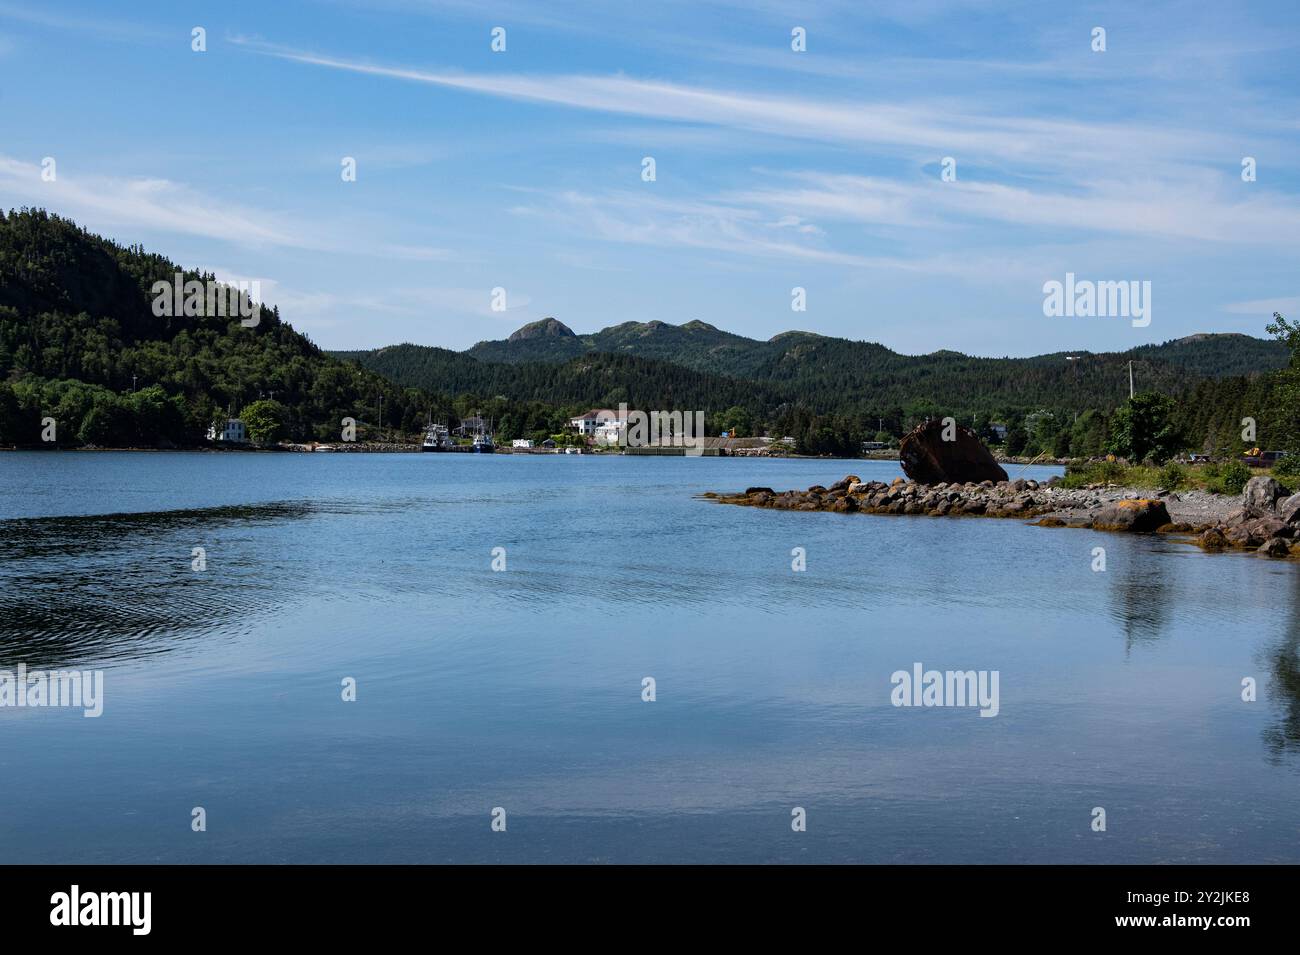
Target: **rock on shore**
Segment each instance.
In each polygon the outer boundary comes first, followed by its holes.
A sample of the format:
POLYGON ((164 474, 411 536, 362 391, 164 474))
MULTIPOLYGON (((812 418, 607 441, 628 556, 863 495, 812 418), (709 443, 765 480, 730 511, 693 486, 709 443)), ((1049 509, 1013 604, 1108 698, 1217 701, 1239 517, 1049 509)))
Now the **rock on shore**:
POLYGON ((899 456, 901 467, 910 479, 925 484, 960 482, 1006 481, 1009 477, 985 446, 973 432, 953 422, 945 426, 944 419, 934 419, 919 425, 902 438, 900 443, 899 456))
POLYGON ((1040 518, 1039 525, 1077 527, 1114 531, 1196 534, 1196 542, 1208 550, 1247 548, 1273 557, 1300 556, 1300 494, 1293 495, 1271 478, 1253 477, 1239 499, 1195 491, 1175 495, 1160 489, 1154 496, 1134 489, 1094 486, 1082 489, 1064 489, 1057 478, 1045 483, 1023 479, 996 481, 923 483, 896 478, 892 483, 864 482, 851 473, 828 487, 815 485, 805 490, 776 491, 768 487, 749 487, 741 494, 705 494, 720 503, 790 510, 905 515, 1040 518))

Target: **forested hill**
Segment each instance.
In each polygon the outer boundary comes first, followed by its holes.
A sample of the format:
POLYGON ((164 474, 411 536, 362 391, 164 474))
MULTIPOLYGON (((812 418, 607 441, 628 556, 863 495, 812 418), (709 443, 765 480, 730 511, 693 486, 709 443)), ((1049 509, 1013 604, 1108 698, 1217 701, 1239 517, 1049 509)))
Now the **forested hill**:
POLYGON ((1233 334, 1201 335, 1119 353, 1061 353, 1025 358, 977 358, 946 350, 922 356, 901 355, 881 345, 791 331, 764 342, 721 331, 700 321, 675 326, 660 322, 626 323, 581 337, 553 318, 522 327, 506 341, 482 342, 464 353, 407 344, 368 351, 335 353, 405 385, 475 391, 550 401, 569 401, 603 391, 586 387, 583 373, 617 367, 636 395, 673 393, 675 397, 704 394, 703 407, 722 408, 738 402, 761 415, 784 403, 802 405, 817 413, 862 413, 879 416, 900 409, 905 417, 940 411, 961 415, 1027 413, 1043 407, 1076 412, 1092 409, 1111 410, 1128 398, 1130 359, 1138 388, 1174 394, 1189 390, 1202 380, 1257 374, 1286 366, 1288 353, 1283 343, 1233 334), (746 400, 730 400, 738 390, 746 400))
POLYGON ((367 351, 332 351, 334 357, 355 362, 400 384, 452 394, 502 395, 516 401, 538 401, 566 407, 616 407, 622 401, 632 408, 697 409, 721 410, 737 404, 762 417, 790 399, 784 390, 759 382, 703 372, 672 363, 628 355, 593 352, 580 357, 558 362, 503 363, 479 361, 464 353, 440 348, 404 344, 367 351))
POLYGON ((1118 353, 1065 352, 1022 359, 978 359, 945 350, 917 357, 898 354, 881 345, 792 330, 762 341, 727 332, 696 319, 679 326, 660 321, 624 323, 580 336, 552 317, 523 326, 506 340, 478 342, 466 354, 487 362, 556 362, 594 352, 631 355, 674 363, 697 370, 743 378, 814 378, 819 372, 840 370, 859 375, 961 363, 988 362, 982 366, 965 365, 964 372, 979 367, 1010 370, 1037 365, 1059 369, 1069 354, 1127 367, 1128 359, 1171 365, 1200 377, 1222 377, 1274 370, 1286 366, 1289 354, 1281 342, 1238 334, 1201 334, 1118 353), (812 366, 812 372, 797 369, 802 365, 812 366))
POLYGON ((280 319, 277 310, 259 309, 256 326, 245 326, 239 317, 156 316, 152 307, 154 281, 212 279, 137 246, 124 247, 89 232, 66 219, 40 210, 0 211, 0 443, 38 444, 43 417, 56 419, 58 444, 88 443, 115 446, 198 443, 214 418, 265 398, 285 437, 338 439, 342 417, 376 422, 382 397, 387 420, 416 426, 429 412, 430 398, 328 355, 280 319))
POLYGON ((237 316, 155 315, 153 283, 214 280, 137 246, 123 247, 42 210, 23 210, 0 215, 0 445, 42 445, 42 421, 56 419, 58 444, 185 446, 199 443, 211 422, 231 413, 257 423, 264 438, 338 440, 343 418, 355 419, 364 438, 383 425, 414 433, 430 417, 450 423, 474 413, 493 419, 499 441, 558 434, 573 412, 623 403, 648 410, 703 410, 711 430, 792 435, 807 453, 855 454, 864 438, 895 437, 925 417, 952 414, 992 435, 991 422, 1006 422, 1020 447, 1090 455, 1103 448, 1111 415, 1128 397, 1128 363, 1132 360, 1138 391, 1156 391, 1175 400, 1178 426, 1190 447, 1239 445, 1242 418, 1257 418, 1266 435, 1283 433, 1292 402, 1277 400, 1282 376, 1259 374, 1286 364, 1287 346, 1238 335, 1205 335, 1114 354, 1058 354, 1024 358, 977 358, 946 351, 920 356, 901 355, 879 345, 791 331, 763 343, 704 324, 626 323, 580 337, 553 318, 523 327, 506 342, 481 343, 465 353, 408 344, 361 352, 325 353, 271 310, 259 306, 255 324, 237 316))

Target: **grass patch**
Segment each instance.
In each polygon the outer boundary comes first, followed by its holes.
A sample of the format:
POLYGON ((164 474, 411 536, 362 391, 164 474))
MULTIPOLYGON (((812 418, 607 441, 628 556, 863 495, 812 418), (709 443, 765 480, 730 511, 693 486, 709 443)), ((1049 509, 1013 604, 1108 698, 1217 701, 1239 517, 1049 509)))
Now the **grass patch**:
MULTIPOLYGON (((1063 481, 1063 487, 1077 489, 1096 484, 1110 484, 1148 489, 1163 488, 1170 491, 1196 489, 1231 495, 1239 495, 1245 483, 1253 476, 1272 474, 1269 469, 1252 469, 1240 461, 1214 462, 1202 465, 1187 465, 1171 462, 1161 467, 1129 465, 1118 462, 1099 461, 1068 464, 1063 481)), ((1289 487, 1298 483, 1293 478, 1289 483, 1286 477, 1279 475, 1278 480, 1289 487)))

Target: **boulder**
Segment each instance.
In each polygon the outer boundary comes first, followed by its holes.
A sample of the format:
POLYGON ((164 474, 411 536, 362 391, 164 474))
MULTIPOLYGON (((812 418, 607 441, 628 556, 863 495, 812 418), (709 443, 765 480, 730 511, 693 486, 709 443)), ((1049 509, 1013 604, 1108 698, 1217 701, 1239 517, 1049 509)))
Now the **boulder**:
POLYGON ((1281 538, 1274 538, 1270 539, 1258 548, 1258 552, 1267 556, 1274 557, 1288 557, 1290 553, 1290 547, 1287 541, 1281 538))
POLYGON ((1229 546, 1229 542, 1221 530, 1216 527, 1212 527, 1204 531, 1200 536, 1198 540, 1199 545, 1203 548, 1211 550, 1220 550, 1229 546))
POLYGON ((1243 488, 1242 503, 1243 509, 1249 517, 1276 516, 1276 503, 1287 496, 1284 487, 1272 477, 1257 476, 1249 479, 1243 488))
POLYGON ((1294 526, 1273 517, 1264 517, 1246 522, 1246 526, 1253 536, 1267 540, 1274 537, 1280 537, 1284 538, 1293 536, 1295 530, 1294 526))
POLYGON ((942 420, 936 419, 917 426, 903 438, 900 444, 900 462, 904 471, 912 480, 925 484, 977 482, 1007 481, 1007 474, 975 434, 968 429, 958 425, 953 425, 953 441, 942 440, 945 427, 942 420))
POLYGON ((1262 538, 1253 533, 1249 525, 1245 524, 1230 526, 1225 532, 1225 537, 1233 546, 1248 548, 1256 548, 1264 542, 1262 538))
POLYGON ((1300 492, 1278 501, 1275 506, 1276 512, 1279 519, 1290 524, 1300 523, 1300 492))
POLYGON ((1130 531, 1139 532, 1156 530, 1162 526, 1171 523, 1167 509, 1163 501, 1156 499, 1126 499, 1111 503, 1101 508, 1093 519, 1093 527, 1100 530, 1130 531))
POLYGON ((750 487, 745 490, 744 495, 749 496, 759 494, 775 495, 775 493, 771 487, 750 487))
POLYGON ((861 479, 856 475, 850 474, 828 487, 830 492, 842 491, 846 491, 850 490, 852 485, 861 483, 861 479))

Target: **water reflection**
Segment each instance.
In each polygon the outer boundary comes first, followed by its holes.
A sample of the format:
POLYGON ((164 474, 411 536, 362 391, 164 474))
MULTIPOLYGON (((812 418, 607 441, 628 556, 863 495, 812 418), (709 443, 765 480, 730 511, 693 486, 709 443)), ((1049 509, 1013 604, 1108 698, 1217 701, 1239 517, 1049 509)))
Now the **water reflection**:
POLYGON ((1110 613, 1124 632, 1126 656, 1137 646, 1151 645, 1166 636, 1171 608, 1174 604, 1173 588, 1168 577, 1167 560, 1161 555, 1138 554, 1135 547, 1129 557, 1130 566, 1110 576, 1112 583, 1110 613))
POLYGON ((1295 756, 1300 750, 1300 576, 1290 573, 1286 589, 1289 599, 1289 611, 1281 616, 1283 631, 1282 638, 1268 651, 1267 664, 1271 672, 1271 694, 1281 711, 1275 722, 1263 731, 1262 737, 1271 761, 1278 763, 1295 756))
POLYGON ((299 502, 92 516, 0 520, 0 664, 51 667, 86 659, 108 660, 168 651, 180 641, 273 609, 286 593, 286 574, 264 572, 263 565, 274 558, 284 536, 258 530, 312 515, 313 505, 299 502), (196 573, 191 564, 193 547, 204 547, 213 566, 196 573))

